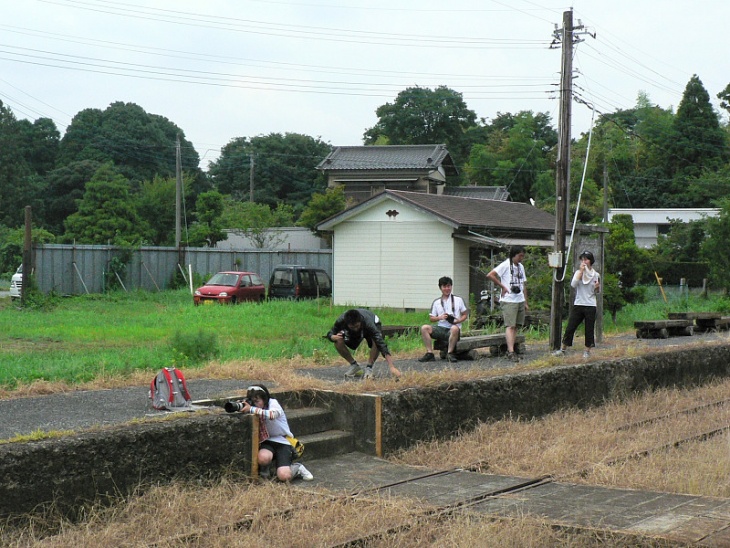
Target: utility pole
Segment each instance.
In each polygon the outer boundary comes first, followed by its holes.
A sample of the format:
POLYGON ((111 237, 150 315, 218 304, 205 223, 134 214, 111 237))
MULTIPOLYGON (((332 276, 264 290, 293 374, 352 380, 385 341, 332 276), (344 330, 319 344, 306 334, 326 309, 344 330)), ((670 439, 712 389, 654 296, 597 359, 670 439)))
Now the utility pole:
POLYGON ((178 264, 181 269, 184 265, 184 253, 181 241, 182 191, 183 184, 182 183, 181 156, 181 147, 179 134, 177 134, 176 139, 176 209, 175 240, 175 245, 178 251, 178 264))
POLYGON ((250 152, 250 202, 254 202, 254 154, 250 152))
POLYGON ((574 31, 583 27, 573 27, 573 14, 570 10, 563 13, 563 28, 555 28, 553 44, 560 43, 562 47, 558 154, 556 164, 556 218, 554 252, 562 258, 562 265, 554 270, 552 286, 550 342, 553 350, 558 350, 561 346, 564 293, 563 283, 567 264, 572 262, 569 257, 565 257, 566 229, 569 219, 569 195, 571 136, 571 123, 573 92, 572 79, 572 65, 574 38, 574 31))

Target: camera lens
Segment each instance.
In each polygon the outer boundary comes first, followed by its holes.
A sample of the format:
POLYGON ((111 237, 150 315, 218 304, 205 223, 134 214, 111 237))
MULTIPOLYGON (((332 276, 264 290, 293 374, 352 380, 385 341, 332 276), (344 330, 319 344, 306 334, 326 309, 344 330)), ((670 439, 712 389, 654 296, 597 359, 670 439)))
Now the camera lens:
POLYGON ((231 413, 238 412, 242 410, 243 408, 243 403, 239 402, 235 402, 229 401, 224 404, 224 408, 226 412, 231 413))

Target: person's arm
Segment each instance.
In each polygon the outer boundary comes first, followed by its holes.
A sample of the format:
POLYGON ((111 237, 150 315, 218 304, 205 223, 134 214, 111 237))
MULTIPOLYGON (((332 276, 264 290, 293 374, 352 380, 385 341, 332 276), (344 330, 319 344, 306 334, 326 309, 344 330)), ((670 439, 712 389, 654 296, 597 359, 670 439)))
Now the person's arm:
POLYGON ((331 330, 327 333, 326 338, 331 341, 334 342, 343 338, 342 333, 345 329, 344 322, 340 322, 339 318, 335 322, 331 330))
POLYGON ((509 292, 509 288, 508 288, 502 284, 501 278, 499 274, 495 268, 487 274, 488 279, 489 279, 496 285, 501 288, 501 295, 503 296, 509 292))
POLYGON ((454 323, 456 324, 461 323, 463 323, 468 318, 469 312, 469 311, 464 302, 462 298, 461 300, 460 298, 462 307, 461 313, 456 319, 454 323))

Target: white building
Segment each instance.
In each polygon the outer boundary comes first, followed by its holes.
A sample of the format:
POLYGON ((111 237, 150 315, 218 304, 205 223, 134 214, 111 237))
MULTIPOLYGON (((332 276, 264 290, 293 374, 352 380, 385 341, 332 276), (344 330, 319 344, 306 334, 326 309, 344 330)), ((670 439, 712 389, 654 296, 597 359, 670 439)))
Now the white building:
POLYGON ((634 224, 635 241, 638 247, 649 248, 657 244, 659 234, 666 234, 669 230, 671 220, 679 220, 683 222, 697 221, 709 217, 714 217, 718 215, 720 210, 716 208, 648 208, 637 209, 625 208, 608 209, 608 222, 612 220, 615 215, 627 214, 632 217, 634 224))

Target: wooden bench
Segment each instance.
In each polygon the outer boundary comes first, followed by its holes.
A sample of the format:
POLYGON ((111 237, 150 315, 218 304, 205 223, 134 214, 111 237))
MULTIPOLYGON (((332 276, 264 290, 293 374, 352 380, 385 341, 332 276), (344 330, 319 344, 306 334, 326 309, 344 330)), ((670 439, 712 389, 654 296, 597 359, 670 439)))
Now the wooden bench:
MULTIPOLYGON (((506 354, 507 350, 507 345, 505 333, 498 333, 496 334, 479 334, 462 336, 456 346, 456 354, 458 359, 465 359, 472 360, 478 358, 477 348, 484 348, 489 347, 491 356, 497 356, 506 354)), ((519 354, 524 353, 525 336, 517 334, 515 341, 515 352, 519 354)), ((434 339, 434 349, 440 351, 442 359, 446 358, 447 346, 440 341, 434 339)))
POLYGON ((730 317, 723 317, 720 313, 708 312, 676 312, 667 314, 670 319, 685 319, 695 322, 694 331, 699 332, 706 332, 722 330, 727 330, 730 326, 730 317))
POLYGON ((633 322, 636 329, 636 338, 660 338, 665 339, 671 336, 691 336, 693 332, 692 320, 687 319, 670 319, 666 320, 642 321, 633 322))

